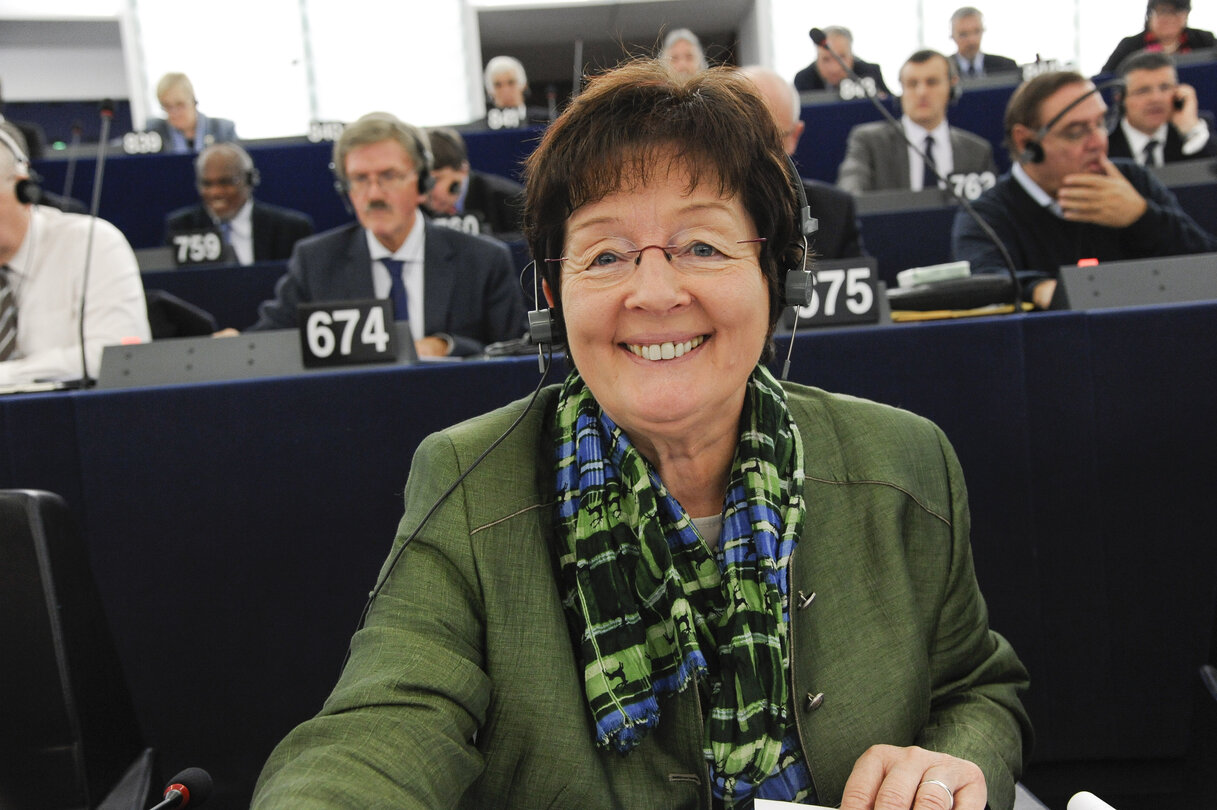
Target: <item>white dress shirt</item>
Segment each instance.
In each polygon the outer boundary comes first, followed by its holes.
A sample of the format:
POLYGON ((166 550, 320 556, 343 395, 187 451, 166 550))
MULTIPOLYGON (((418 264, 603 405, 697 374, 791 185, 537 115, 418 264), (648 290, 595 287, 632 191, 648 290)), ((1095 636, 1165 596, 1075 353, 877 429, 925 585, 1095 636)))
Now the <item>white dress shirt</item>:
MULTIPOLYGON (((36 205, 31 207, 30 225, 17 252, 9 262, 8 280, 15 294, 18 321, 17 348, 9 360, 0 362, 0 384, 31 382, 44 379, 72 379, 81 377, 79 323, 89 217, 36 205)), ((148 342, 151 338, 143 287, 134 253, 118 229, 100 218, 94 225, 84 324, 89 376, 97 377, 103 346, 132 342, 148 342)))
POLYGON ((407 295, 408 320, 412 336, 417 342, 425 336, 424 312, 424 277, 425 233, 424 218, 421 212, 416 212, 414 225, 407 237, 396 251, 391 252, 381 244, 371 232, 364 229, 372 262, 373 289, 377 298, 390 298, 391 282, 388 270, 380 260, 385 257, 404 261, 402 272, 407 295))
MULTIPOLYGON (((1155 158, 1151 166, 1164 166, 1164 150, 1170 123, 1165 122, 1151 134, 1147 134, 1131 126, 1126 117, 1122 118, 1120 124, 1129 145, 1130 151, 1135 161, 1141 165, 1145 165, 1145 149, 1150 140, 1158 141, 1154 151, 1155 158)), ((1184 155, 1193 155, 1207 144, 1209 137, 1208 125, 1204 119, 1200 119, 1188 133, 1180 133, 1184 140, 1181 149, 1184 155)))
POLYGON ((908 116, 904 115, 901 120, 905 132, 910 140, 918 149, 909 149, 910 188, 915 191, 923 189, 924 169, 924 162, 918 150, 922 149, 927 135, 933 135, 934 143, 931 157, 933 160, 938 174, 945 178, 949 176, 953 170, 953 157, 950 140, 950 127, 945 117, 934 130, 928 130, 911 120, 908 116))
MULTIPOLYGON (((228 229, 228 240, 233 249, 236 258, 239 264, 248 265, 253 263, 253 248, 252 215, 253 200, 251 196, 234 217, 227 221, 228 229)), ((216 223, 222 227, 222 223, 216 223)))

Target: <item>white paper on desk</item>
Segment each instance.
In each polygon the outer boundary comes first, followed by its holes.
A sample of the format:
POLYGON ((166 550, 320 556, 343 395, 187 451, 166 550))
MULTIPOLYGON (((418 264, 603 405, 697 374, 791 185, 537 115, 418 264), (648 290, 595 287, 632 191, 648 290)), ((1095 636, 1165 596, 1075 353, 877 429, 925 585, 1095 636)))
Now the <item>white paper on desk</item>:
POLYGON ((830 808, 818 805, 808 805, 776 800, 770 800, 757 798, 754 802, 754 810, 837 810, 834 808, 830 808))

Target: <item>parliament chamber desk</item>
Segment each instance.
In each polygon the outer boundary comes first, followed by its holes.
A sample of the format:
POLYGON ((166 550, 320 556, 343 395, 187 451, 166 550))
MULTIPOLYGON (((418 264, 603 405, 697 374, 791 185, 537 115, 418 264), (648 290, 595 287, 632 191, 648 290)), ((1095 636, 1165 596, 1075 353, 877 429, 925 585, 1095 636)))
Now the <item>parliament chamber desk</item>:
MULTIPOLYGON (((412 452, 426 434, 529 393, 537 378, 536 357, 315 373, 273 379, 0 397, 0 487, 46 488, 64 495, 81 522, 105 608, 149 743, 158 747, 166 774, 191 764, 207 768, 218 782, 212 807, 245 807, 261 764, 278 738, 317 711, 338 675, 349 637, 395 533, 412 452)), ((1217 302, 1120 310, 1051 313, 799 334, 790 379, 907 408, 937 421, 957 449, 969 484, 976 569, 996 629, 1008 636, 1033 674, 1026 700, 1037 731, 1038 762, 1181 756, 1187 744, 1197 666, 1209 659, 1217 584, 1217 499, 1213 495, 1213 459, 1217 457, 1217 307, 1217 302)))

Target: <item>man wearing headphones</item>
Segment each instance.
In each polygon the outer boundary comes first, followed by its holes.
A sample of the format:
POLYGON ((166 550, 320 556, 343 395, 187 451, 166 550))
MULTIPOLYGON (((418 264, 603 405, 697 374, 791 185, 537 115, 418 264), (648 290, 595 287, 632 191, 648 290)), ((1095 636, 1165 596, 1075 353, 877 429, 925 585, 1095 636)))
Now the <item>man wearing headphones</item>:
MULTIPOLYGON (((979 185, 991 185, 997 176, 990 143, 979 136, 947 125, 947 108, 957 90, 959 79, 950 60, 939 52, 926 49, 913 53, 900 69, 902 125, 909 140, 928 156, 941 177, 975 175, 979 185)), ((845 159, 839 168, 837 186, 852 193, 886 190, 919 190, 940 186, 939 182, 918 151, 911 149, 888 122, 879 121, 856 126, 850 131, 845 159)))
POLYGON ((1160 167, 1166 163, 1217 156, 1217 143, 1212 139, 1208 122, 1200 115, 1196 90, 1188 84, 1180 84, 1172 57, 1160 51, 1142 51, 1126 59, 1120 66, 1120 73, 1125 82, 1121 97, 1121 120, 1109 134, 1109 156, 1114 157, 1130 157, 1143 166, 1160 167))
POLYGON ((109 222, 32 203, 38 193, 29 180, 30 172, 20 133, 6 123, 0 123, 0 385, 82 378, 82 330, 88 377, 98 373, 103 346, 132 342, 145 342, 151 339, 144 294, 134 253, 120 232, 109 222))
MULTIPOLYGON (((975 212, 989 224, 1009 252, 1023 280, 1024 295, 1041 309, 1062 304, 1053 301, 1060 266, 1086 259, 1106 261, 1217 251, 1217 238, 1203 230, 1182 209, 1173 194, 1143 168, 1128 160, 1109 161, 1106 122, 1107 107, 1094 84, 1078 73, 1059 71, 1041 74, 1020 86, 1009 100, 1004 121, 1006 143, 1015 162, 1013 169, 974 203, 975 212)), ((953 258, 970 261, 973 272, 1008 272, 997 248, 962 210, 956 216, 952 234, 953 258)))
POLYGON ((522 208, 524 187, 515 181, 496 175, 472 170, 468 160, 466 145, 460 133, 451 127, 430 128, 427 133, 433 156, 433 185, 424 204, 437 223, 469 232, 494 236, 507 242, 521 239, 520 215, 522 208))
POLYGON ((499 242, 432 225, 418 210, 431 185, 431 157, 425 134, 387 113, 369 113, 346 128, 334 145, 333 164, 340 191, 348 198, 358 221, 297 242, 285 274, 276 285, 276 298, 262 303, 254 330, 295 327, 298 303, 374 298, 392 299, 397 320, 409 320, 419 356, 469 355, 478 353, 488 343, 518 338, 525 332, 525 308, 506 247, 499 242))
POLYGON ((306 214, 254 200, 252 194, 259 181, 259 175, 250 155, 236 143, 219 143, 208 147, 199 154, 195 161, 196 184, 201 200, 200 204, 170 212, 166 221, 167 241, 171 243, 173 234, 205 228, 219 227, 226 243, 232 246, 238 264, 245 265, 256 262, 288 259, 296 242, 312 234, 314 229, 312 221, 306 214))

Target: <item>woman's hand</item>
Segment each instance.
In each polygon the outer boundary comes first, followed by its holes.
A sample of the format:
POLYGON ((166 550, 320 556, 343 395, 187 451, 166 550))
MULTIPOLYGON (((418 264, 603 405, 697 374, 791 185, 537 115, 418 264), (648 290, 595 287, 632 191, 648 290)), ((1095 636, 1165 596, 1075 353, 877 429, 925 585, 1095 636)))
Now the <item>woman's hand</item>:
POLYGON ((844 789, 841 810, 983 810, 987 802, 987 789, 984 776, 979 767, 970 761, 913 746, 904 748, 887 745, 875 745, 868 749, 856 762, 844 789))

